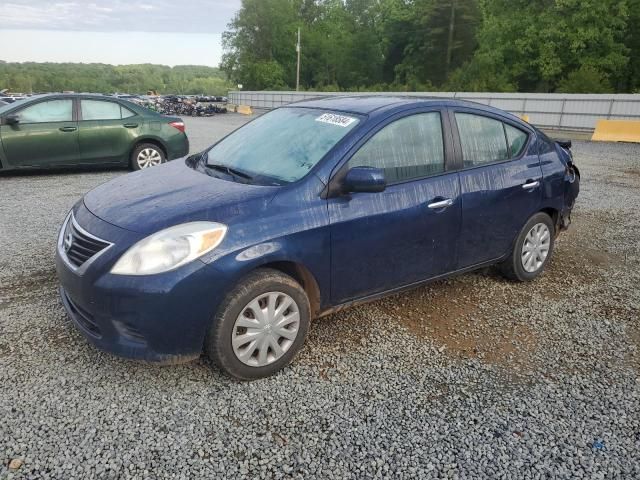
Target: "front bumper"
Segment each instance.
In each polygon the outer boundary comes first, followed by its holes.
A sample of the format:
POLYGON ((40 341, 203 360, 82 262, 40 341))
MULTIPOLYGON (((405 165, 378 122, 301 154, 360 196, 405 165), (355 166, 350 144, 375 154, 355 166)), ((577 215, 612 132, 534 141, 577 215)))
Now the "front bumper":
POLYGON ((226 293, 225 277, 211 265, 196 261, 174 271, 150 276, 122 276, 109 274, 114 263, 127 248, 138 240, 140 236, 109 224, 95 217, 83 205, 75 209, 75 218, 82 227, 93 234, 113 243, 113 247, 95 259, 84 271, 72 268, 58 248, 56 255, 56 268, 60 284, 60 293, 63 304, 74 324, 86 338, 100 349, 125 358, 164 363, 181 363, 198 357, 202 352, 205 337, 219 304, 226 293))

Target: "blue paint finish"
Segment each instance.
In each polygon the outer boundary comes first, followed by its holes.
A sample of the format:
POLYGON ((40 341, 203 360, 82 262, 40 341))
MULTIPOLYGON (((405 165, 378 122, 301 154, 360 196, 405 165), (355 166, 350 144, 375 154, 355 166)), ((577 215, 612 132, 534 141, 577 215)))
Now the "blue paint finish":
POLYGON ((460 227, 460 212, 461 204, 457 174, 453 173, 391 186, 381 193, 361 193, 329 199, 329 213, 332 226, 332 273, 335 280, 332 284, 332 302, 339 303, 387 290, 455 270, 457 239, 460 227), (428 204, 446 198, 452 199, 455 203, 446 209, 430 210, 428 204))
POLYGON ((530 148, 521 159, 468 169, 460 172, 460 179, 463 208, 463 218, 460 239, 459 267, 464 268, 479 263, 501 258, 509 253, 513 242, 521 228, 533 214, 541 210, 541 186, 529 190, 523 189, 522 184, 533 181, 542 181, 542 172, 537 154, 530 148))
POLYGON ((182 360, 199 355, 211 320, 228 291, 248 273, 264 265, 297 266, 310 274, 319 291, 320 303, 316 315, 346 304, 504 257, 525 221, 534 213, 548 207, 567 215, 573 203, 566 174, 570 154, 512 115, 484 106, 444 99, 365 97, 305 101, 294 106, 349 112, 362 119, 302 180, 280 186, 253 185, 215 178, 192 168, 185 159, 111 180, 86 195, 73 209, 76 220, 87 232, 114 244, 78 275, 57 253, 56 266, 62 289, 63 303, 81 332, 98 347, 125 357, 157 361, 182 360), (390 122, 421 111, 441 110, 445 140, 446 173, 388 186, 378 193, 340 191, 348 159, 372 134, 390 122), (171 272, 139 277, 111 275, 110 270, 118 259, 136 242, 162 229, 190 221, 214 221, 226 224, 229 231, 221 244, 210 253, 171 272), (512 123, 531 134, 524 154, 518 159, 470 169, 462 169, 458 135, 447 112, 456 107, 512 123), (542 184, 534 190, 523 190, 521 184, 538 179, 542 184), (81 315, 88 316, 101 333, 97 335, 88 328, 81 315), (447 207, 432 209, 427 205, 446 199, 453 201, 447 207))
POLYGON ((194 170, 186 165, 184 158, 147 170, 143 170, 119 177, 98 187, 87 194, 84 200, 86 207, 95 215, 112 224, 131 231, 149 234, 170 226, 190 221, 215 221, 225 223, 230 218, 255 214, 265 208, 278 190, 274 187, 247 185, 213 178, 194 170))
POLYGON ((542 202, 543 208, 550 208, 558 212, 563 215, 568 215, 575 199, 576 198, 572 198, 572 190, 569 177, 567 173, 567 166, 573 163, 572 159, 567 151, 554 142, 540 135, 538 146, 541 167, 544 179, 544 187, 542 193, 542 202))

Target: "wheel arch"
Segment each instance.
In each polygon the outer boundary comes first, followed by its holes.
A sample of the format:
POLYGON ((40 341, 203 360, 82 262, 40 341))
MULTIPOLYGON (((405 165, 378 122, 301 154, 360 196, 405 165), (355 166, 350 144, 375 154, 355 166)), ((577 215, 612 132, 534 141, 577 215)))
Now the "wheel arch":
POLYGON ((560 230, 559 225, 560 227, 560 221, 561 219, 559 210, 553 207, 548 206, 542 209, 537 213, 546 213, 552 220, 554 227, 555 232, 556 236, 560 230))
POLYGON ((281 272, 293 278, 305 291, 309 300, 312 319, 317 317, 320 312, 321 306, 321 295, 320 288, 316 279, 312 272, 306 267, 300 263, 288 260, 282 260, 278 261, 270 261, 256 266, 253 270, 264 268, 270 268, 281 272))
POLYGON ((128 159, 130 162, 133 153, 138 146, 145 143, 153 144, 160 148, 167 159, 168 159, 168 151, 167 147, 162 140, 154 137, 143 137, 141 138, 136 138, 135 143, 134 141, 130 150, 129 149, 128 159))

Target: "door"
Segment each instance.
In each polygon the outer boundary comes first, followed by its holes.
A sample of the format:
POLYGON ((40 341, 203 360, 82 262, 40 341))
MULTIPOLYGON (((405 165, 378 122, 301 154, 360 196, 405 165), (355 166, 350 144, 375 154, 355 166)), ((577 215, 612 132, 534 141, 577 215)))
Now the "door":
POLYGON ((84 163, 121 163, 129 161, 129 153, 135 139, 141 120, 135 113, 115 101, 88 99, 81 99, 80 103, 79 134, 80 153, 84 163))
POLYGON ((456 239, 459 232, 461 207, 458 176, 456 172, 448 172, 446 159, 452 155, 452 144, 443 127, 445 120, 440 111, 429 111, 393 119, 363 141, 340 171, 359 166, 369 166, 383 169, 387 182, 387 190, 377 193, 354 193, 337 196, 328 200, 331 234, 332 303, 336 304, 410 284, 454 270, 456 265, 456 239))
POLYGON ((461 160, 460 182, 462 199, 462 227, 458 252, 459 269, 500 258, 509 252, 516 236, 529 217, 540 210, 542 173, 537 152, 530 138, 533 134, 497 118, 486 116, 475 110, 454 111, 452 120, 458 131, 461 160))
POLYGON ((74 118, 73 99, 52 99, 29 105, 15 112, 20 122, 12 125, 2 125, 0 135, 9 164, 16 167, 25 166, 38 167, 42 166, 71 164, 77 161, 79 155, 77 123, 74 118))

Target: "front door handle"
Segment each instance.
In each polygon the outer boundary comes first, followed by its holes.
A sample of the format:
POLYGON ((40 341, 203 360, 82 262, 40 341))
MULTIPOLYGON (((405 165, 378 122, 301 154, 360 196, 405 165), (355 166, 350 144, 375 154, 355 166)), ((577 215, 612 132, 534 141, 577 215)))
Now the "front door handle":
POLYGON ((63 132, 75 132, 77 129, 77 127, 65 126, 67 127, 60 127, 59 130, 63 132))
POLYGON ((536 188, 537 187, 541 184, 540 183, 539 181, 527 181, 526 183, 522 185, 522 188, 527 190, 536 188))
POLYGON ((438 201, 428 204, 428 208, 431 209, 441 209, 449 207, 453 205, 454 201, 451 199, 446 199, 438 201))
POLYGON ((123 126, 126 128, 137 128, 138 126, 138 124, 136 123, 125 123, 123 126))

